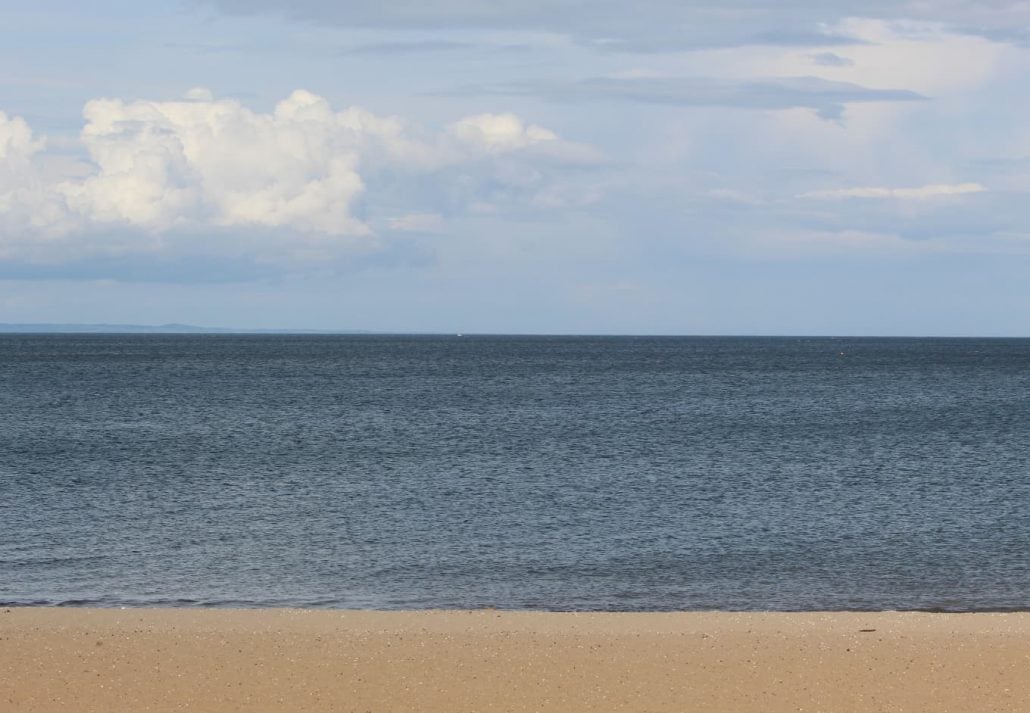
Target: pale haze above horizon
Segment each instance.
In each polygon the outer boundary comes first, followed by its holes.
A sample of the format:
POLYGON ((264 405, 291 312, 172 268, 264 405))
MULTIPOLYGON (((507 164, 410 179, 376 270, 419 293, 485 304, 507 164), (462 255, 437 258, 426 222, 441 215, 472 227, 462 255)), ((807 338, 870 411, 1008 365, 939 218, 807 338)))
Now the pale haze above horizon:
POLYGON ((177 323, 259 329, 498 333, 1030 336, 1030 4, 1013 1, 921 0, 913 2, 605 0, 402 0, 394 2, 307 0, 99 0, 91 2, 0 2, 0 323, 177 323))

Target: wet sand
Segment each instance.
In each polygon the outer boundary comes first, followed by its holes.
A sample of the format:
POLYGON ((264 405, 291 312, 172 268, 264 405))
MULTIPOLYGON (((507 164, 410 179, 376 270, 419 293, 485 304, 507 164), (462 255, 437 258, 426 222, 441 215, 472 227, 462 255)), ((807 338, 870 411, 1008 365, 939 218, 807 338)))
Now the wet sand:
POLYGON ((0 710, 13 712, 110 713, 182 711, 278 711, 435 712, 540 711, 867 712, 1030 712, 1030 614, 808 613, 750 613, 594 614, 502 612, 383 612, 281 610, 113 610, 0 608, 0 710))

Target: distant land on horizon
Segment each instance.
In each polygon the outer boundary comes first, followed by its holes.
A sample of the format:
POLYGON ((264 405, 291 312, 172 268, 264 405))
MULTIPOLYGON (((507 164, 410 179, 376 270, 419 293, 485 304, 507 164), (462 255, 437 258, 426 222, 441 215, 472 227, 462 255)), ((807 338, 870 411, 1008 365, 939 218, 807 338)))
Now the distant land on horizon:
POLYGON ((372 334, 373 332, 361 330, 315 330, 293 329, 245 329, 218 327, 206 327, 174 323, 158 325, 108 324, 64 324, 30 323, 20 324, 0 323, 0 333, 68 333, 185 334, 372 334))
POLYGON ((820 334, 773 334, 719 333, 697 334, 607 333, 585 334, 580 333, 560 334, 524 332, 464 332, 402 331, 341 329, 258 328, 208 327, 176 323, 152 325, 95 323, 0 323, 0 334, 175 334, 276 335, 349 335, 472 336, 601 337, 656 337, 822 339, 954 339, 970 340, 999 339, 1030 339, 1029 335, 932 335, 820 334))

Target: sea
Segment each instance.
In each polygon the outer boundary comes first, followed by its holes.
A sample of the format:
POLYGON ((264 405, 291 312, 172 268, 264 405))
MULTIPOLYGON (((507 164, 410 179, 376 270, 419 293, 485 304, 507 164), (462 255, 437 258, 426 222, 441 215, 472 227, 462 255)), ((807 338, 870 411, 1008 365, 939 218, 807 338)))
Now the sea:
POLYGON ((410 609, 486 608, 561 611, 796 610, 1010 611, 1030 609, 1030 339, 421 336, 0 334, 0 605, 274 607, 410 609))

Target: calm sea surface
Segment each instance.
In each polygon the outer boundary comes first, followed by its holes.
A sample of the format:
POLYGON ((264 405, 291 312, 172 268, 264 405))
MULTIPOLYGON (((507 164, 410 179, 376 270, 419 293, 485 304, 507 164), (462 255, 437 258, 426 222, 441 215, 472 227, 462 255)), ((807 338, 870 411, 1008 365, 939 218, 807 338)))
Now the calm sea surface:
POLYGON ((2 335, 0 339, 0 602, 11 604, 169 605, 418 608, 483 607, 576 610, 781 609, 1030 609, 1030 340, 763 338, 616 338, 313 336, 2 335))

